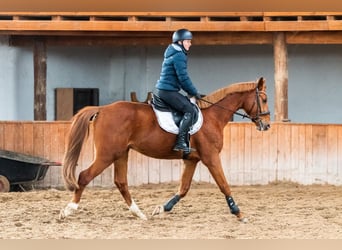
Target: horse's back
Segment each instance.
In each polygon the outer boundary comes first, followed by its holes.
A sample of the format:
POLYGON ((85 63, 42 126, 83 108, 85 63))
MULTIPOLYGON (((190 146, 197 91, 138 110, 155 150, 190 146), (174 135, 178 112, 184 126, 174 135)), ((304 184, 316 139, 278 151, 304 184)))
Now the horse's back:
POLYGON ((120 114, 124 112, 128 112, 125 114, 128 114, 136 112, 142 110, 146 110, 151 108, 151 106, 149 104, 136 102, 124 101, 118 101, 102 106, 101 112, 103 112, 107 113, 107 112, 111 113, 120 114))
POLYGON ((103 105, 98 115, 98 121, 103 121, 110 122, 114 124, 121 124, 127 122, 141 123, 148 119, 153 118, 153 112, 152 108, 150 104, 134 102, 124 101, 118 101, 104 106, 103 105))

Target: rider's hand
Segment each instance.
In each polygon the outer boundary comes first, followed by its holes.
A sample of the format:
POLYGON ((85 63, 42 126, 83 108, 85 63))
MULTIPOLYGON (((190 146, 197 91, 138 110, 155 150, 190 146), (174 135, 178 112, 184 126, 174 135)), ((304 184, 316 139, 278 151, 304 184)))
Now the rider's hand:
POLYGON ((202 95, 199 93, 197 93, 194 97, 198 100, 202 98, 202 95))

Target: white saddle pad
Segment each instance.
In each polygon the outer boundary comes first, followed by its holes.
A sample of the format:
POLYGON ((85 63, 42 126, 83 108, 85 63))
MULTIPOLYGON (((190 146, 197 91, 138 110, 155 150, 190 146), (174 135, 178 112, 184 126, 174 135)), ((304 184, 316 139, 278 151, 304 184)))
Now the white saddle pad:
MULTIPOLYGON (((171 112, 162 111, 155 109, 152 104, 152 106, 154 111, 157 117, 158 122, 161 128, 166 131, 174 134, 178 134, 179 133, 179 129, 177 125, 175 123, 171 112)), ((189 132, 191 136, 192 135, 199 131, 203 123, 203 117, 201 111, 197 105, 196 105, 198 110, 199 110, 198 118, 196 122, 191 128, 189 132)))

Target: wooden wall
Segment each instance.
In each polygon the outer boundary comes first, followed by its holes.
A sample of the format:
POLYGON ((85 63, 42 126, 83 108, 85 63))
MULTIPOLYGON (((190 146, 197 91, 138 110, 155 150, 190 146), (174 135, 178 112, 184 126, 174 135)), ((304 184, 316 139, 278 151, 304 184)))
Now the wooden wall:
MULTIPOLYGON (((306 124, 284 123, 273 123, 271 129, 266 132, 257 131, 252 123, 240 123, 234 122, 228 124, 225 129, 224 148, 221 153, 222 164, 228 181, 233 185, 265 184, 276 181, 291 181, 303 184, 325 184, 342 185, 342 125, 330 124, 306 124)), ((0 148, 47 158, 52 161, 62 161, 65 148, 65 141, 70 122, 7 122, 0 122, 0 148)), ((150 183, 159 183, 175 181, 179 180, 182 164, 181 160, 159 160, 146 157, 131 150, 129 164, 129 185, 134 186, 150 183)), ((47 187, 59 187, 64 185, 61 175, 61 166, 51 166, 43 182, 39 185, 47 187)), ((90 164, 94 155, 92 143, 92 137, 90 137, 82 152, 79 162, 78 172, 90 164)), ((113 186, 113 167, 109 168, 94 180, 90 186, 98 186, 109 187, 113 186)), ((200 163, 194 177, 194 181, 214 182, 205 166, 200 163)))

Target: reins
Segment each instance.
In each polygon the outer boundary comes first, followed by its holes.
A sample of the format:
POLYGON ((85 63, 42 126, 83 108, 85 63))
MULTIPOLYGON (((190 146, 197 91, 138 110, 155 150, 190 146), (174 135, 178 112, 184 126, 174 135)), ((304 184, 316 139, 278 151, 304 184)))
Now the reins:
POLYGON ((234 112, 234 114, 241 116, 243 118, 248 118, 252 120, 252 119, 249 115, 245 113, 245 114, 240 113, 236 111, 230 110, 232 109, 227 109, 227 108, 220 105, 206 100, 202 98, 198 99, 207 103, 218 107, 227 111, 234 112))
POLYGON ((259 98, 259 91, 257 87, 256 90, 256 98, 257 110, 257 114, 255 117, 251 117, 251 116, 245 113, 243 114, 239 112, 235 111, 232 110, 217 104, 206 100, 202 98, 198 99, 200 100, 210 104, 218 107, 227 111, 233 112, 233 113, 242 117, 243 118, 247 118, 251 120, 252 121, 259 121, 260 117, 260 116, 269 115, 270 113, 269 111, 263 112, 261 112, 261 106, 259 98))

